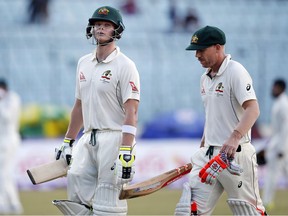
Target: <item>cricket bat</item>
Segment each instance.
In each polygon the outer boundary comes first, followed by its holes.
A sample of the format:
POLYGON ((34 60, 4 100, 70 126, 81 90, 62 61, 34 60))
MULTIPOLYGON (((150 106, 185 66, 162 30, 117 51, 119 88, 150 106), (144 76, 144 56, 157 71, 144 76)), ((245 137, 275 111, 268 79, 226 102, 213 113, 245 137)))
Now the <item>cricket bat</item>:
POLYGON ((165 187, 179 179, 190 172, 192 168, 192 163, 187 164, 171 170, 149 179, 142 182, 126 186, 122 186, 124 187, 120 193, 119 198, 121 200, 125 199, 129 199, 147 195, 155 192, 165 187))
POLYGON ((69 167, 65 159, 58 159, 60 160, 55 160, 55 161, 40 165, 27 170, 27 173, 31 181, 34 185, 42 183, 56 179, 60 177, 66 176, 69 167))

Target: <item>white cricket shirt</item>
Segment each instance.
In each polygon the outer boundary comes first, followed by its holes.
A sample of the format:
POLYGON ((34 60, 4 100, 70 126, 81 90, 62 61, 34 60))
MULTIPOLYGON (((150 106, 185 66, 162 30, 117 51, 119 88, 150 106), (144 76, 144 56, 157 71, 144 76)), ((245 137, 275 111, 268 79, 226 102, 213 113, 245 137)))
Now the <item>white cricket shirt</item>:
MULTIPOLYGON (((256 99, 256 96, 253 87, 251 77, 244 67, 239 63, 231 59, 231 55, 227 55, 215 77, 211 79, 208 75, 209 69, 207 69, 200 79, 200 87, 201 95, 205 110, 205 146, 222 146, 225 141, 229 138, 242 116, 244 110, 241 105, 247 100, 256 99)), ((251 134, 251 130, 239 141, 242 143, 249 141, 251 134)))
POLYGON ((140 100, 140 83, 139 74, 134 62, 122 53, 120 51, 119 46, 103 61, 98 63, 96 59, 96 52, 84 56, 79 60, 77 68, 76 87, 75 97, 81 100, 82 104, 83 121, 84 127, 84 132, 94 129, 105 130, 105 129, 112 130, 121 130, 124 120, 125 114, 123 104, 129 99, 133 99, 140 100))

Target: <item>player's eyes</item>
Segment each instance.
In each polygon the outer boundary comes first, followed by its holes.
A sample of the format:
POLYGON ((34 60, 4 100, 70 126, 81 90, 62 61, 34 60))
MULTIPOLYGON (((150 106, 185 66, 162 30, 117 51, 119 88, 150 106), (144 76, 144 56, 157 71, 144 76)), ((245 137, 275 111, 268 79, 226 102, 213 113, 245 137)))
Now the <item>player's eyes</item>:
POLYGON ((114 27, 110 24, 95 24, 94 27, 97 28, 101 28, 108 29, 114 27))

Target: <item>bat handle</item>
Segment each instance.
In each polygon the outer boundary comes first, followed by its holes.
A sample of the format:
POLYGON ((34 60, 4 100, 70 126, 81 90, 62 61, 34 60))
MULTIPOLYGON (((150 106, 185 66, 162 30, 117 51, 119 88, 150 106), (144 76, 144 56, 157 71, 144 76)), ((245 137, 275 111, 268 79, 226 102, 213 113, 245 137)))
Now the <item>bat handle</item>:
POLYGON ((57 152, 56 159, 57 160, 61 159, 60 158, 60 156, 62 152, 62 150, 60 150, 57 152))

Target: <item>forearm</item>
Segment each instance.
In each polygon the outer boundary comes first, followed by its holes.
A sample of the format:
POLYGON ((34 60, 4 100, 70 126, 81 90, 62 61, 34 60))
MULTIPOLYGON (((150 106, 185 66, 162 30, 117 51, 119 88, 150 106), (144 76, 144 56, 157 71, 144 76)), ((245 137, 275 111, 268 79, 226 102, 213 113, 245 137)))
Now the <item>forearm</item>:
POLYGON ((203 130, 203 135, 201 139, 200 148, 203 147, 204 147, 205 141, 205 137, 204 132, 203 130))
MULTIPOLYGON (((123 124, 124 125, 131 126, 135 128, 135 131, 137 127, 138 115, 138 101, 134 100, 130 100, 126 102, 124 106, 125 110, 125 118, 123 124)), ((136 131, 134 135, 133 132, 129 133, 127 132, 123 132, 122 141, 122 145, 128 146, 132 146, 134 142, 135 139, 136 131)))
POLYGON ((240 138, 246 134, 252 127, 255 123, 260 114, 259 107, 257 101, 254 100, 254 101, 247 102, 250 104, 245 104, 244 107, 245 110, 243 115, 235 129, 236 130, 232 133, 236 136, 241 136, 240 138))
POLYGON ((76 139, 77 136, 79 132, 83 126, 83 119, 82 112, 81 101, 79 100, 78 99, 75 103, 71 112, 71 116, 68 128, 65 136, 68 138, 75 139, 76 139))
POLYGON ((228 158, 234 158, 236 150, 237 150, 239 143, 239 142, 244 135, 251 129, 253 125, 256 121, 260 113, 259 110, 258 104, 256 100, 249 100, 251 101, 246 101, 243 105, 244 112, 242 117, 234 130, 228 140, 226 140, 221 149, 220 152, 226 152, 228 158))

